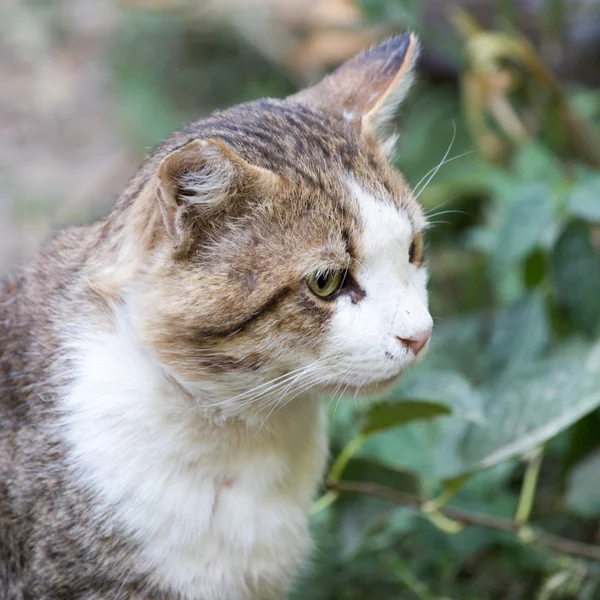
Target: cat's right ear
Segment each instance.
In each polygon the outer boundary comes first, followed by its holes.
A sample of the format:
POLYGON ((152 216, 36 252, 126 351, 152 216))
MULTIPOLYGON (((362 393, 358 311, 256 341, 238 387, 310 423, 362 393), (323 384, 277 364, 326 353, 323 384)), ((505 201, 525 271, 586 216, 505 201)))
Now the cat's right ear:
POLYGON ((249 190, 259 185, 273 185, 277 177, 274 173, 250 164, 219 140, 215 139, 200 140, 196 139, 168 154, 159 165, 156 191, 162 216, 168 233, 174 238, 180 238, 217 215, 232 210, 243 201, 249 190))
POLYGON ((382 141, 387 137, 386 126, 395 115, 398 107, 406 96, 414 78, 414 69, 419 50, 418 40, 414 33, 410 32, 389 39, 378 45, 359 54, 342 65, 320 82, 292 96, 291 100, 297 100, 330 112, 335 112, 342 118, 372 132, 382 141))

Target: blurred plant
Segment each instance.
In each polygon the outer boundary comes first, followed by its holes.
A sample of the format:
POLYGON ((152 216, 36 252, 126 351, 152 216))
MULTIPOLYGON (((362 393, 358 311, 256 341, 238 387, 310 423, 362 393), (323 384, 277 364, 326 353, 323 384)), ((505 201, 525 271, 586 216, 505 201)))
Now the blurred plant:
POLYGON ((568 100, 559 84, 528 42, 515 34, 489 32, 482 30, 466 12, 456 7, 450 13, 457 32, 464 38, 469 67, 463 76, 463 94, 466 118, 473 137, 487 158, 493 161, 506 157, 516 145, 520 145, 537 135, 549 134, 546 140, 552 143, 557 151, 571 149, 575 155, 592 166, 600 167, 600 146, 571 108, 568 100), (519 115, 515 100, 515 95, 520 101, 523 114, 519 115), (548 123, 542 123, 545 118, 553 119, 550 127, 548 123), (493 124, 488 123, 488 115, 492 118, 493 124))

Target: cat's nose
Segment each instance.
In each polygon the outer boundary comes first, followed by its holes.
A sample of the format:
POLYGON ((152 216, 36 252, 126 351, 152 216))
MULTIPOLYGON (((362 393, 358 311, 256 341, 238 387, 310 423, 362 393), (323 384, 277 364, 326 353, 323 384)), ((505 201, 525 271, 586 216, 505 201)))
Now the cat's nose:
POLYGON ((405 338, 399 336, 395 336, 399 341, 407 347, 417 356, 425 346, 431 337, 432 329, 428 327, 428 329, 421 331, 417 332, 409 337, 405 338))

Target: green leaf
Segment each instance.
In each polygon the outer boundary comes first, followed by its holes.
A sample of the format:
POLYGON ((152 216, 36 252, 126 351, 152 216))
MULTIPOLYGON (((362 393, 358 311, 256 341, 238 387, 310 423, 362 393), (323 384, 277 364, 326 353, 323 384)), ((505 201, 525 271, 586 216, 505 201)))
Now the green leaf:
POLYGON ((406 401, 415 400, 444 405, 450 408, 453 414, 468 420, 481 421, 483 417, 480 394, 473 388, 468 380, 458 373, 450 371, 436 371, 424 370, 411 373, 405 380, 391 395, 389 399, 406 401))
POLYGON ((493 324, 488 352, 491 372, 498 376, 507 372, 514 372, 535 361, 542 353, 546 346, 549 336, 549 327, 545 307, 540 294, 533 293, 524 297, 497 315, 493 324))
POLYGON ((520 188, 517 195, 508 207, 497 235, 493 259, 494 267, 499 271, 503 271, 512 264, 528 256, 540 243, 544 235, 554 221, 554 209, 549 188, 543 183, 527 184, 520 188))
POLYGON ((388 429, 368 438, 361 450, 362 455, 376 458, 378 461, 396 468, 400 467, 417 473, 427 496, 438 493, 440 480, 450 477, 460 471, 463 462, 459 452, 459 445, 470 423, 460 418, 444 415, 432 420, 416 421, 397 429, 388 429))
POLYGON ((576 222, 566 227, 555 246, 551 259, 555 287, 559 303, 568 310, 574 322, 578 324, 584 331, 593 332, 600 322, 600 259, 590 241, 588 229, 584 224, 576 222))
POLYGON ((580 185, 575 188, 568 201, 568 209, 571 214, 588 221, 600 222, 600 175, 594 175, 586 178, 580 185))
POLYGON ((525 261, 523 277, 525 283, 528 288, 534 288, 543 284, 545 278, 547 273, 546 262, 546 254, 539 249, 530 254, 525 261))
POLYGON ((550 152, 542 145, 534 142, 530 142, 520 147, 513 160, 513 172, 518 181, 525 183, 544 181, 552 184, 558 182, 563 178, 561 165, 554 155, 550 152))
POLYGON ((438 370, 450 370, 459 371, 466 374, 473 380, 478 380, 485 374, 487 359, 486 353, 482 351, 489 327, 489 317, 484 314, 473 314, 462 317, 448 319, 435 326, 426 362, 428 368, 438 370))
POLYGON ((569 478, 566 500, 569 509, 585 517, 594 517, 600 515, 600 485, 598 485, 600 478, 600 450, 589 455, 576 466, 572 471, 569 478))
POLYGON ((366 417, 366 421, 362 429, 363 434, 368 435, 372 435, 384 430, 401 426, 417 420, 431 419, 444 414, 450 414, 451 410, 448 406, 439 403, 407 400, 391 404, 387 401, 375 404, 369 408, 366 417))
POLYGON ((507 459, 523 455, 552 438, 600 405, 600 374, 593 372, 580 363, 561 361, 547 361, 498 382, 489 392, 485 406, 485 426, 470 424, 460 446, 462 467, 456 474, 487 468, 507 459))
POLYGON ((394 468, 374 459, 361 457, 359 458, 353 458, 349 463, 342 476, 341 480, 352 481, 367 481, 410 494, 418 496, 420 493, 420 486, 418 478, 413 472, 407 469, 398 468, 394 468))

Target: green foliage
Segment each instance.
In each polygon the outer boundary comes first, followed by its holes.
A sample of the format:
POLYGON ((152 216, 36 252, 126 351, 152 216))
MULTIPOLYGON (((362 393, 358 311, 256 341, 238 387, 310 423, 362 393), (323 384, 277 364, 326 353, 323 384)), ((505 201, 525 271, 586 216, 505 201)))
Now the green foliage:
MULTIPOLYGON (((600 294, 600 257, 590 242, 588 227, 580 222, 574 222, 567 226, 562 233, 553 250, 551 260, 555 287, 558 301, 568 312, 575 324, 591 335, 596 333, 600 318, 599 302, 600 294)), ((597 201, 600 205, 600 196, 597 201)))
POLYGON ((489 467, 511 458, 525 455, 536 447, 545 443, 600 405, 600 374, 591 372, 578 362, 554 361, 540 361, 521 372, 491 386, 486 399, 485 425, 471 425, 460 442, 463 471, 471 471, 489 467))
POLYGON ((574 512, 587 517, 594 517, 600 515, 600 487, 598 483, 600 480, 600 451, 595 451, 589 455, 570 473, 566 500, 569 507, 574 512))
MULTIPOLYGON (((497 122, 490 129, 504 144, 502 154, 489 154, 456 82, 441 84, 422 78, 401 114, 397 164, 413 186, 442 159, 455 132, 450 159, 418 193, 433 225, 429 238, 431 305, 436 321, 429 356, 388 395, 355 406, 343 401, 330 408, 332 463, 329 483, 366 482, 411 496, 413 505, 331 488, 316 506, 312 524, 320 548, 298 588, 296 598, 351 600, 366 598, 468 599, 595 598, 600 588, 600 567, 536 543, 530 529, 517 533, 478 526, 462 528, 443 512, 445 506, 513 520, 521 493, 525 463, 542 446, 546 450, 537 485, 527 492, 534 508, 529 520, 555 534, 593 545, 600 518, 600 346, 596 341, 600 332, 600 172, 563 131, 573 129, 564 105, 571 106, 591 135, 599 128, 600 96, 595 90, 560 90, 526 95, 520 87, 508 100, 535 122, 526 139, 512 140, 497 122), (538 98, 552 97, 542 111, 538 98)), ((114 65, 122 119, 140 153, 182 123, 218 107, 265 95, 282 96, 294 90, 294 76, 268 61, 232 30, 212 28, 177 14, 135 14, 125 17, 114 47, 114 65)), ((464 47, 450 29, 431 33, 423 23, 422 3, 397 0, 360 0, 367 21, 401 28, 423 25, 422 38, 457 66, 463 84, 467 63, 459 56, 464 47)), ((514 3, 499 1, 497 9, 505 18, 514 13, 514 3)))
POLYGON ((584 175, 580 184, 573 191, 569 198, 568 205, 568 210, 573 216, 578 217, 591 222, 600 223, 600 175, 596 174, 584 175))
POLYGON ((450 413, 450 409, 440 404, 409 400, 389 405, 385 403, 375 404, 369 410, 367 420, 362 432, 367 435, 374 435, 384 430, 401 426, 416 420, 433 418, 437 416, 450 413))

